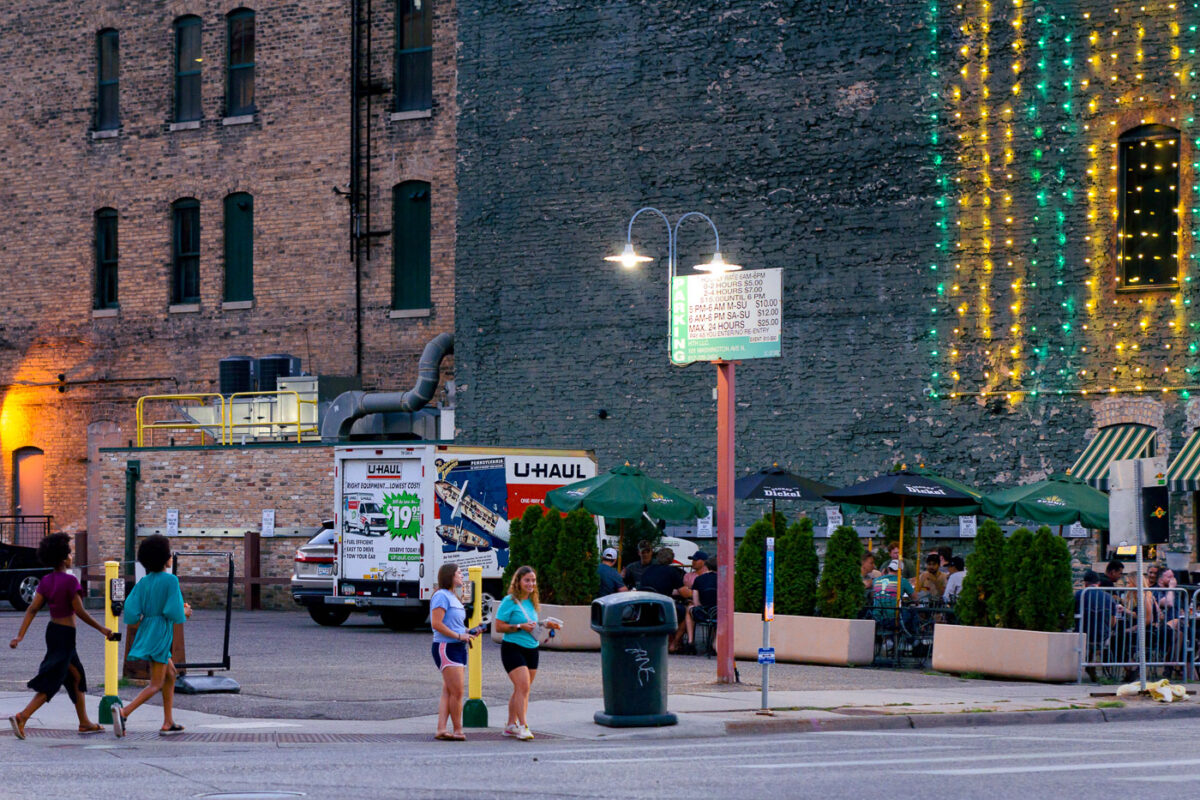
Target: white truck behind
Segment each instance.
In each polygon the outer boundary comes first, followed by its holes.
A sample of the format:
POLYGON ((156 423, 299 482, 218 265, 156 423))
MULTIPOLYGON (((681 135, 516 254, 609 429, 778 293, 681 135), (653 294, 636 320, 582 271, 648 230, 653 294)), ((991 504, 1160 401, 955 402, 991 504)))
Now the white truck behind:
POLYGON ((483 567, 483 601, 485 618, 505 591, 499 581, 508 561, 509 525, 531 505, 542 504, 549 490, 597 475, 596 459, 590 451, 472 447, 432 444, 365 444, 335 448, 335 521, 338 567, 332 595, 325 597, 325 605, 377 609, 386 625, 398 630, 422 623, 428 616, 428 602, 436 588, 436 573, 444 563, 483 567))

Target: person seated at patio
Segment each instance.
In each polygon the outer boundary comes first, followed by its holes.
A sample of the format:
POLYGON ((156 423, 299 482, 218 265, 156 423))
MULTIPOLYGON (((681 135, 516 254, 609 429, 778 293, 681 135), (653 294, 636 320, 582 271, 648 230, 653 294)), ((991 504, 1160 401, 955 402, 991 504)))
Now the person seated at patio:
POLYGON ((654 553, 651 543, 645 539, 638 543, 639 561, 627 564, 623 572, 623 578, 626 586, 631 589, 636 588, 639 584, 646 568, 650 566, 654 553))
POLYGON ((950 563, 953 557, 953 552, 950 546, 943 545, 937 548, 937 553, 941 562, 940 571, 946 575, 950 575, 950 563))
POLYGON ((924 571, 917 576, 915 587, 917 600, 925 601, 940 599, 945 591, 946 577, 940 572, 941 562, 938 553, 932 553, 926 558, 924 571))
POLYGON ((1128 585, 1124 577, 1125 566, 1123 562, 1113 559, 1106 566, 1104 576, 1099 576, 1099 586, 1106 587, 1124 586, 1128 585))
POLYGON ((960 556, 953 556, 949 563, 949 571, 942 597, 944 602, 951 604, 955 602, 962 588, 963 580, 966 575, 964 558, 960 556))
POLYGON ((1175 623, 1174 628, 1178 624, 1177 620, 1181 616, 1184 602, 1183 592, 1171 591, 1177 588, 1177 582, 1173 570, 1166 568, 1159 572, 1155 587, 1151 592, 1164 620, 1169 624, 1175 623))
POLYGON ((863 557, 861 563, 861 575, 865 590, 869 592, 872 588, 873 582, 876 578, 880 577, 881 573, 876 567, 875 558, 873 554, 868 552, 863 557))
POLYGON ((885 567, 884 574, 874 580, 872 588, 872 598, 873 602, 872 611, 877 623, 893 628, 896 616, 895 611, 897 604, 897 590, 901 591, 901 597, 911 599, 914 593, 912 585, 907 578, 899 578, 900 564, 898 560, 892 560, 885 567))
MULTIPOLYGON (((1087 570, 1083 577, 1083 588, 1077 591, 1074 598, 1075 612, 1080 621, 1080 629, 1088 639, 1088 660, 1097 660, 1105 653, 1108 642, 1122 608, 1115 599, 1112 592, 1100 591, 1086 591, 1090 588, 1099 587, 1102 578, 1092 570, 1087 570)), ((1089 666, 1086 671, 1092 681, 1097 681, 1094 667, 1089 666)))
POLYGON ((686 632, 689 651, 695 653, 695 623, 715 621, 717 604, 717 586, 716 559, 713 557, 699 562, 692 586, 691 604, 685 617, 686 632))
POLYGON ((677 618, 677 628, 670 641, 669 652, 677 652, 681 640, 686 631, 685 620, 686 612, 693 592, 684 585, 682 570, 674 566, 674 550, 664 547, 658 551, 652 564, 646 568, 642 575, 638 589, 655 592, 675 599, 677 618))
POLYGON ((609 547, 602 552, 601 562, 598 567, 599 589, 597 597, 601 597, 628 590, 624 583, 622 576, 615 567, 618 557, 616 549, 609 547))

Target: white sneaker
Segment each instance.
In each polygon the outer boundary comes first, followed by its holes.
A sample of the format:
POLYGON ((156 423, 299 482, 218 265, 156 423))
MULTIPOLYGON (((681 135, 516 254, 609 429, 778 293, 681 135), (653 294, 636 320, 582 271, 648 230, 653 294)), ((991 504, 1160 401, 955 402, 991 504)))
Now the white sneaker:
POLYGON ((519 725, 514 723, 515 724, 510 724, 505 727, 502 733, 503 736, 515 738, 520 738, 521 728, 519 725))
POLYGON ((524 741, 535 739, 534 735, 528 726, 522 725, 519 729, 517 736, 518 739, 524 741))

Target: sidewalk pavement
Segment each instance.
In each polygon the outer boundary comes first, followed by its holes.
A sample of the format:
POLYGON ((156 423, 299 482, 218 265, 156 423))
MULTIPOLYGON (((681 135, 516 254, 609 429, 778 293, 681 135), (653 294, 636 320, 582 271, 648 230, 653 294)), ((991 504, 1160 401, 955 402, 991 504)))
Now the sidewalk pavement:
MULTIPOLYGON (((757 715, 762 700, 759 691, 693 691, 669 695, 668 707, 678 716, 679 725, 660 728, 606 728, 593 723, 593 713, 604 708, 602 699, 532 700, 528 717, 534 731, 568 739, 607 740, 654 738, 694 738, 757 733, 793 733, 823 730, 870 730, 1068 722, 1108 722, 1164 716, 1200 716, 1200 699, 1161 705, 1147 699, 1093 696, 1093 692, 1110 691, 1091 686, 1020 683, 974 685, 966 680, 953 688, 923 689, 919 688, 772 692, 769 697, 774 716, 757 715)), ((234 717, 176 708, 175 719, 193 733, 432 734, 436 723, 433 715, 387 720, 337 720, 234 717)), ((72 731, 78 726, 72 707, 64 696, 40 708, 28 727, 72 731)), ((131 719, 130 731, 152 732, 162 723, 159 707, 148 704, 131 719)), ((0 692, 0 717, 5 718, 23 708, 30 698, 29 692, 0 692)), ((491 729, 498 730, 503 724, 507 710, 501 704, 488 708, 491 729)), ((95 697, 88 701, 95 720, 95 697)))

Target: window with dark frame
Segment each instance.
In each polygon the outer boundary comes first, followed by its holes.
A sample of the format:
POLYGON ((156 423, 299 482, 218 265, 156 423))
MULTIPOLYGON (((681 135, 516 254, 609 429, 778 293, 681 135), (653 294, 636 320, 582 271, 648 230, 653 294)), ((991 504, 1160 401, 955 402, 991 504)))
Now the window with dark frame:
POLYGON ((255 110, 255 13, 248 9, 238 9, 227 14, 227 83, 226 116, 240 116, 252 114, 255 110))
POLYGON ((431 209, 430 184, 422 181, 409 181, 397 185, 393 191, 393 310, 426 309, 430 308, 431 258, 431 209))
POLYGON ((224 302, 252 301, 253 297, 253 197, 247 193, 236 193, 226 196, 224 203, 225 238, 225 261, 224 302))
POLYGON ((195 16, 185 16, 175 21, 175 122, 193 121, 202 119, 201 97, 201 67, 202 63, 201 42, 201 19, 195 16))
POLYGON ((119 32, 113 29, 104 29, 97 34, 97 97, 96 130, 113 130, 119 128, 119 32))
POLYGON ((400 112, 432 109, 432 0, 397 0, 396 31, 397 42, 395 72, 395 93, 396 111, 400 112))
POLYGON ((1124 290, 1174 289, 1179 287, 1179 179, 1180 133, 1176 129, 1161 125, 1141 125, 1119 136, 1119 209, 1118 224, 1119 289, 1124 290))
POLYGON ((200 301, 199 284, 200 236, 199 202, 193 198, 183 198, 172 204, 172 240, 173 252, 171 298, 171 304, 194 304, 200 301))
POLYGON ((114 309, 118 307, 118 219, 117 210, 110 208, 102 208, 95 213, 94 229, 95 241, 95 286, 94 309, 114 309))

